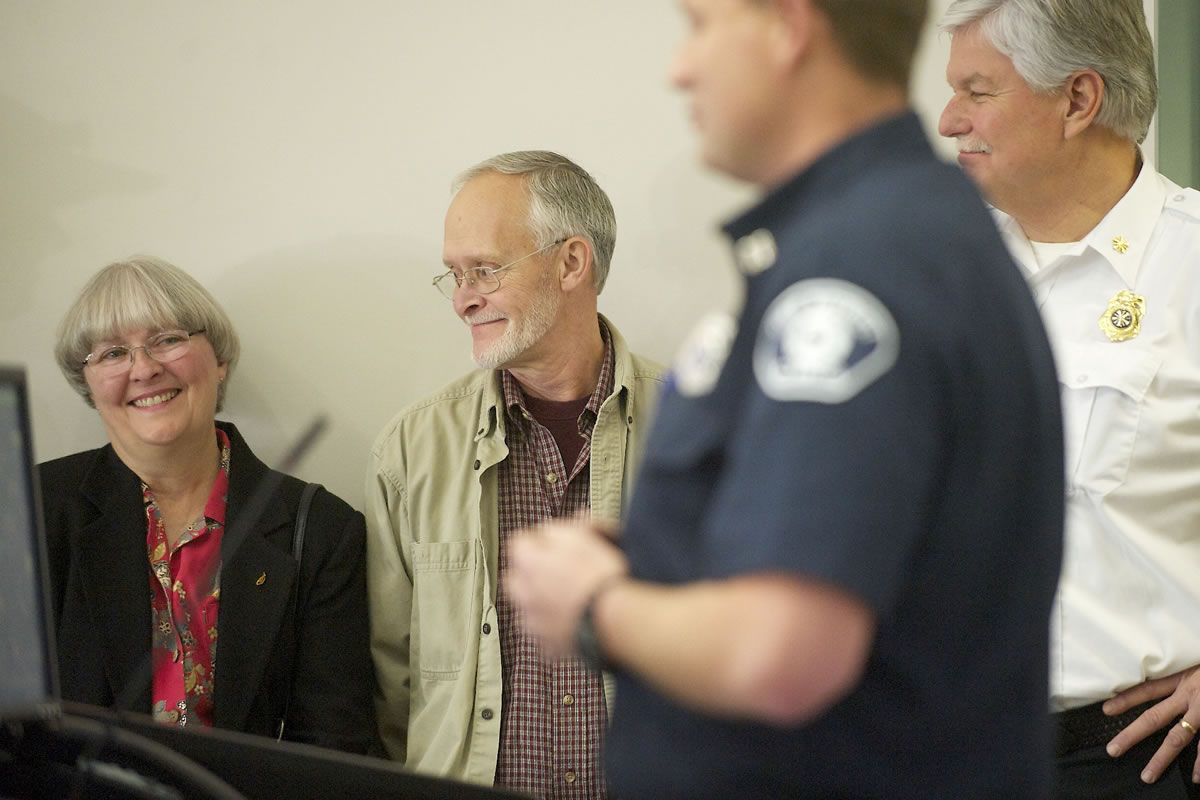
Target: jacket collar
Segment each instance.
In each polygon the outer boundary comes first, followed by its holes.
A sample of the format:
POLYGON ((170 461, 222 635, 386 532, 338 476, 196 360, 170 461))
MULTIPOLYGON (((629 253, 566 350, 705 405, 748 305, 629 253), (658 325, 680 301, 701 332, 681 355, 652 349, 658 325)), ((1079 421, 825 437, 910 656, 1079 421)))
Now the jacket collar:
POLYGON ((255 511, 248 507, 263 481, 276 482, 283 478, 255 456, 232 423, 216 423, 230 436, 232 453, 227 512, 226 536, 222 543, 221 610, 219 616, 219 644, 214 676, 214 721, 217 726, 230 729, 243 729, 254 701, 261 691, 267 671, 277 648, 289 639, 283 631, 294 631, 294 601, 299 572, 290 551, 293 514, 276 484, 260 515, 247 526, 244 515, 255 511))
MULTIPOLYGON (((256 489, 266 480, 278 478, 251 450, 233 423, 217 422, 217 426, 229 436, 231 445, 231 466, 227 505, 226 533, 228 533, 251 500, 256 489)), ((277 492, 272 492, 257 521, 251 526, 251 530, 267 533, 289 524, 291 517, 288 507, 277 492)), ((222 556, 225 561, 233 560, 239 543, 227 536, 222 543, 222 556)))

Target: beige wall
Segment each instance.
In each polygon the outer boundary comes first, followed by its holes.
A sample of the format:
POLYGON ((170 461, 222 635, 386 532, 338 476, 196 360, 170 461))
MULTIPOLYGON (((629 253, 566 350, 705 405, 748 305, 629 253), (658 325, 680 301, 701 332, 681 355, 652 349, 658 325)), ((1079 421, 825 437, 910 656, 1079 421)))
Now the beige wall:
MULTIPOLYGON (((639 351, 666 361, 700 311, 731 303, 737 285, 714 225, 741 207, 752 194, 698 167, 681 99, 665 83, 666 64, 684 25, 671 0, 540 0, 419 2, 387 0, 167 3, 148 0, 12 0, 0 25, 0 271, 0 361, 26 365, 32 377, 38 457, 54 457, 105 442, 99 419, 68 388, 51 361, 54 333, 61 314, 87 277, 106 262, 138 251, 159 255, 192 272, 224 303, 242 334, 245 355, 231 385, 225 416, 239 424, 261 457, 273 462, 318 411, 331 415, 331 429, 297 471, 360 505, 365 454, 374 435, 397 409, 469 369, 469 334, 429 283, 440 267, 441 230, 450 179, 458 170, 502 150, 532 148, 558 149, 591 170, 612 197, 621 227, 613 271, 600 305, 639 351)), ((942 79, 947 42, 937 36, 927 44, 915 81, 916 105, 931 126, 948 94, 942 79)), ((932 2, 935 17, 947 0, 932 2)))

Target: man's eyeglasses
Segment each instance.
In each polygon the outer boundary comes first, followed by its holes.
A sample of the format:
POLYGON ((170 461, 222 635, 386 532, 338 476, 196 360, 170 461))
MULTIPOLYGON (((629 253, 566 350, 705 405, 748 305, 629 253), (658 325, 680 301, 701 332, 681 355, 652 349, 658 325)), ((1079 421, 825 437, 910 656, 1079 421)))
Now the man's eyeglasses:
POLYGON ((524 260, 543 252, 566 241, 566 238, 562 238, 502 266, 494 268, 478 267, 465 270, 461 276, 453 270, 449 270, 433 279, 432 284, 448 299, 453 299, 455 292, 464 282, 475 292, 486 295, 496 291, 500 286, 499 273, 512 267, 524 260))
POLYGON ((106 375, 115 375, 129 370, 133 363, 135 351, 142 350, 151 358, 160 363, 167 363, 177 360, 187 353, 191 347, 191 337, 204 333, 204 328, 195 331, 173 330, 159 332, 152 335, 140 346, 114 345, 89 354, 82 362, 84 367, 90 367, 98 373, 106 375))

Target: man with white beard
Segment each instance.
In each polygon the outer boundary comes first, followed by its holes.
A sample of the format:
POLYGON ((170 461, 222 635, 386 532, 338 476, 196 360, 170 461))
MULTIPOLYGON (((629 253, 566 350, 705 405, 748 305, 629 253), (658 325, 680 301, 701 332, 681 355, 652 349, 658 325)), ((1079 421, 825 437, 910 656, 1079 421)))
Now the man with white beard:
POLYGON ((659 366, 630 353, 620 333, 596 309, 615 244, 616 223, 610 200, 585 170, 557 153, 532 151, 501 154, 461 174, 445 220, 443 271, 433 282, 470 329, 476 370, 399 413, 381 432, 372 449, 366 489, 369 594, 380 731, 389 755, 415 771, 550 797, 602 798, 607 795, 599 751, 612 699, 603 676, 577 660, 547 663, 523 630, 501 583, 508 533, 546 519, 589 511, 597 520, 617 522, 659 389, 659 366))

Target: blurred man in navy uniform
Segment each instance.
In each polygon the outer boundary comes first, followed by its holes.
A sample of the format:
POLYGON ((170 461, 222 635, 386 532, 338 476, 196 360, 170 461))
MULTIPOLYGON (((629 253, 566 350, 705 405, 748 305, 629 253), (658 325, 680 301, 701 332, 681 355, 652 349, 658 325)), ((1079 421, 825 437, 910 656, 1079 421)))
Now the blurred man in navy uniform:
POLYGON ((1141 147, 1158 101, 1155 56, 1142 0, 956 0, 947 10, 942 26, 953 34, 947 76, 954 93, 940 120, 940 132, 957 140, 961 165, 994 205, 1002 235, 1027 277, 1049 333, 1059 370, 1066 435, 1067 499, 1064 570, 1052 618, 1050 699, 1058 730, 1059 798, 1200 798, 1196 732, 1200 725, 1200 301, 1200 192, 1179 187, 1145 163, 1141 147))
POLYGON ((508 585, 528 624, 551 654, 578 651, 618 670, 618 697, 606 757, 614 797, 1044 799, 1050 790, 1050 732, 1045 712, 1049 613, 1060 563, 1063 491, 1060 409, 1051 353, 1031 296, 975 190, 959 171, 937 160, 907 102, 908 75, 926 11, 924 0, 683 0, 691 29, 675 60, 673 80, 688 93, 707 164, 765 189, 763 201, 726 227, 746 289, 739 318, 707 317, 684 347, 651 433, 639 483, 617 547, 587 523, 540 528, 513 543, 508 585))

